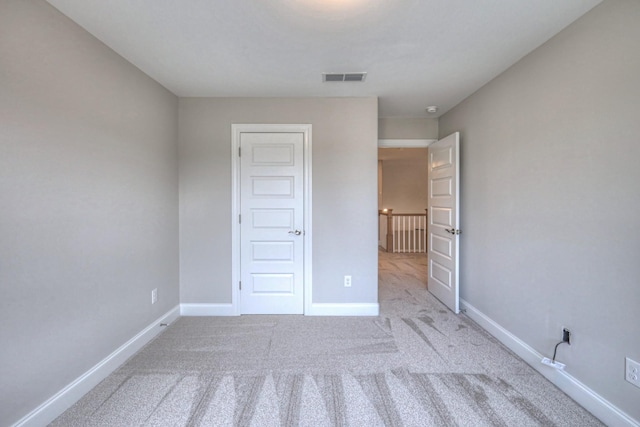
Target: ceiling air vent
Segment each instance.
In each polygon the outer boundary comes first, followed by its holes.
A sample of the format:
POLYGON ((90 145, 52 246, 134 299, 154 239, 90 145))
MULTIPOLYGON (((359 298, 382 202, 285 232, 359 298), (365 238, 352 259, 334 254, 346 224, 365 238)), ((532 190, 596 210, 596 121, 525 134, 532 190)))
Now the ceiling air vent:
POLYGON ((360 73, 323 73, 323 82, 364 82, 367 72, 362 72, 360 73))

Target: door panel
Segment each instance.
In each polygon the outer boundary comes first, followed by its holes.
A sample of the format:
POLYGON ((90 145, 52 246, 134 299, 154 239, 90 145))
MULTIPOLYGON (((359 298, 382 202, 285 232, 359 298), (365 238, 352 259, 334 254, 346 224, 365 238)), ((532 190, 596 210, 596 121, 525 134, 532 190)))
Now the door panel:
POLYGON ((295 198, 294 189, 294 181, 295 177, 270 177, 260 176, 258 177, 250 177, 252 190, 251 196, 254 198, 295 198))
POLYGON ((298 132, 248 132, 240 134, 240 210, 241 214, 240 235, 240 276, 241 280, 240 301, 240 313, 245 314, 303 314, 304 230, 304 187, 303 183, 304 135, 298 132))
POLYGON ((252 262, 271 262, 275 261, 284 262, 294 262, 294 244, 291 242, 252 242, 252 262))
POLYGON ((429 273, 428 290, 455 313, 459 313, 459 270, 458 263, 459 247, 458 243, 460 231, 459 226, 459 134, 455 133, 429 146, 429 220, 429 273))
POLYGON ((431 181, 431 189, 430 193, 435 197, 450 196, 452 195, 452 182, 451 177, 443 177, 445 178, 436 179, 431 181))
POLYGON ((281 229, 290 230, 295 229, 294 218, 294 209, 268 209, 264 210, 260 209, 254 209, 252 212, 252 222, 253 228, 281 229))
POLYGON ((452 227, 453 221, 453 214, 452 209, 444 207, 432 207, 431 214, 431 220, 432 224, 445 227, 452 227))
POLYGON ((252 285, 251 294, 269 294, 273 296, 278 296, 277 294, 293 295, 294 291, 294 274, 252 274, 252 285))
POLYGON ((435 235, 431 235, 431 241, 430 245, 432 250, 436 253, 445 257, 450 258, 452 257, 452 244, 451 239, 447 238, 443 238, 435 235))

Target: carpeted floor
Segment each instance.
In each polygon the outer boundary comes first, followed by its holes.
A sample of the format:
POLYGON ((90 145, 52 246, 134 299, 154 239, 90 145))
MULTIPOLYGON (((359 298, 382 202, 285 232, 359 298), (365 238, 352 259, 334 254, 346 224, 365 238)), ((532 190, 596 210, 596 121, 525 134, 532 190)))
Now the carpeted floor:
POLYGON ((181 318, 54 422, 53 426, 426 426, 597 426, 602 424, 465 316, 452 314, 426 291, 426 258, 422 255, 394 255, 381 252, 380 261, 380 292, 381 314, 378 318, 279 316, 247 316, 227 318, 181 318))

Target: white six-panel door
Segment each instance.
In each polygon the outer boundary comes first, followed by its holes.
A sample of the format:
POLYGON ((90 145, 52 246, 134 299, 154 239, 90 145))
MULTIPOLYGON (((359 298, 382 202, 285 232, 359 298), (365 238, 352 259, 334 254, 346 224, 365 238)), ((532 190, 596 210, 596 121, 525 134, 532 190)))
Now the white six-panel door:
POLYGON ((429 146, 429 199, 428 203, 429 221, 429 269, 428 290, 455 313, 459 313, 459 272, 458 263, 459 247, 458 242, 460 233, 459 226, 459 133, 455 133, 436 142, 429 146))
POLYGON ((299 132, 242 132, 240 136, 240 258, 240 314, 302 314, 304 310, 304 187, 303 177, 304 153, 304 134, 299 132))

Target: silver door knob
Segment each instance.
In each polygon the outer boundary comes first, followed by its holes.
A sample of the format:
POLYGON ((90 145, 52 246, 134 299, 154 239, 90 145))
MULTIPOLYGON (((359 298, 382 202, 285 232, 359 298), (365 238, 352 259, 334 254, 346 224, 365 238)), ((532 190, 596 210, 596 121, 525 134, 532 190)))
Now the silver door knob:
POLYGON ((302 231, 298 230, 294 230, 287 232, 290 234, 301 235, 302 233, 302 231))

